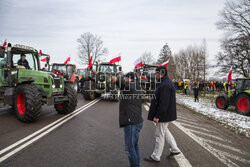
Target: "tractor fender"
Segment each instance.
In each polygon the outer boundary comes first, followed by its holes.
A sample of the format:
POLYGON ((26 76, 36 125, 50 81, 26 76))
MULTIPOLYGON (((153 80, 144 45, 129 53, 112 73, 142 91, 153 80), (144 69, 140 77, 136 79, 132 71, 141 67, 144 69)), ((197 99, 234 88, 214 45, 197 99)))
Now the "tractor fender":
POLYGON ((240 95, 243 94, 244 94, 250 97, 250 93, 246 92, 242 92, 238 94, 236 98, 240 95))

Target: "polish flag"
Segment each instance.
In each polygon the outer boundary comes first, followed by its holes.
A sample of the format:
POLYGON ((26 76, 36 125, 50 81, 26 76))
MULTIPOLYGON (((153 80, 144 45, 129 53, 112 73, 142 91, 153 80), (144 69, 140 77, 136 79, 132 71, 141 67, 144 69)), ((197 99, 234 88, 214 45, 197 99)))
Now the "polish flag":
POLYGON ((50 56, 46 57, 40 60, 43 62, 47 62, 47 59, 50 60, 50 56))
POLYGON ((91 68, 93 64, 92 63, 92 56, 91 56, 89 61, 89 65, 88 65, 87 69, 91 68))
POLYGON ((165 66, 167 68, 169 61, 168 59, 167 61, 159 65, 161 66, 165 66))
POLYGON ((228 81, 232 81, 232 66, 228 74, 228 81))
POLYGON ((63 63, 66 64, 70 61, 70 57, 68 57, 66 61, 63 63))
POLYGON ((119 56, 114 58, 110 60, 109 64, 111 64, 121 61, 121 57, 119 52, 119 56))
POLYGON ((141 58, 138 58, 134 63, 135 68, 137 68, 143 66, 143 64, 141 58))
POLYGON ((6 47, 7 45, 7 40, 6 38, 3 44, 3 47, 6 47))

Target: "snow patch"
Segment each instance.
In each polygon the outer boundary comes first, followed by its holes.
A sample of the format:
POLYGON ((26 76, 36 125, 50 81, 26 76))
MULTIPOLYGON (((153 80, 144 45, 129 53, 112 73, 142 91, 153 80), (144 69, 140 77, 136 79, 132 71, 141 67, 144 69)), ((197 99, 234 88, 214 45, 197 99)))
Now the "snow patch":
POLYGON ((224 110, 218 109, 215 105, 215 104, 208 103, 206 100, 200 99, 200 102, 194 102, 194 98, 179 94, 176 94, 177 103, 181 105, 183 105, 199 113, 219 122, 220 123, 225 127, 231 129, 237 133, 243 134, 247 137, 250 137, 250 117, 241 115, 239 114, 224 110))

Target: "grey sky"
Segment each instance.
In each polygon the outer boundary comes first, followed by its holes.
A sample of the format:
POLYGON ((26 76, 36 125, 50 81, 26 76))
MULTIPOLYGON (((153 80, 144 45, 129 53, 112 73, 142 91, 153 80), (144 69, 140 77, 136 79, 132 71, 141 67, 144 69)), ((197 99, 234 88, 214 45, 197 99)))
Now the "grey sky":
POLYGON ((216 29, 215 22, 219 19, 218 14, 223 8, 225 0, 121 0, 90 0, 92 1, 83 0, 0 0, 0 42, 7 38, 9 42, 24 44, 40 49, 52 56, 52 62, 64 62, 70 54, 72 58, 72 62, 77 62, 77 44, 76 40, 83 32, 90 32, 101 36, 105 46, 109 49, 109 56, 108 60, 120 52, 122 57, 122 63, 125 71, 131 70, 133 66, 133 62, 146 51, 151 51, 156 59, 163 45, 167 42, 172 50, 173 53, 177 53, 180 49, 185 48, 189 45, 200 44, 203 38, 207 39, 208 50, 211 62, 215 65, 214 56, 219 50, 219 41, 223 36, 222 32, 216 29))

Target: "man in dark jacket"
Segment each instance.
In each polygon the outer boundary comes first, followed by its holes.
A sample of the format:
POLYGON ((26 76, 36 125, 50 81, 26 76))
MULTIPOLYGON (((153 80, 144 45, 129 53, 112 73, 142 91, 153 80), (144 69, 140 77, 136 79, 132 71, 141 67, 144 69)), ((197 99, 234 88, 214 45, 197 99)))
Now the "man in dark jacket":
POLYGON ((179 148, 178 148, 175 140, 168 128, 169 122, 173 121, 177 119, 176 108, 176 97, 174 83, 169 79, 167 75, 167 71, 166 67, 162 66, 159 66, 156 70, 156 79, 160 82, 157 87, 155 91, 155 97, 156 98, 152 99, 150 108, 148 116, 148 120, 154 121, 156 124, 156 130, 155 134, 156 140, 155 147, 153 152, 149 158, 145 158, 146 161, 155 162, 159 162, 163 151, 164 145, 164 141, 166 140, 170 146, 170 153, 169 157, 179 154, 180 152, 179 148))
POLYGON ((124 127, 125 147, 125 151, 128 156, 130 164, 131 167, 139 167, 140 165, 140 157, 138 141, 139 139, 139 134, 141 129, 143 125, 142 112, 142 108, 141 89, 136 77, 136 74, 132 72, 128 72, 124 77, 122 76, 118 77, 111 76, 111 80, 114 84, 114 82, 120 87, 121 91, 120 101, 119 108, 119 121, 120 127, 124 127))
POLYGON ((21 58, 19 59, 17 63, 18 65, 23 66, 27 69, 31 69, 30 68, 28 61, 26 59, 26 55, 25 54, 21 54, 21 58))

